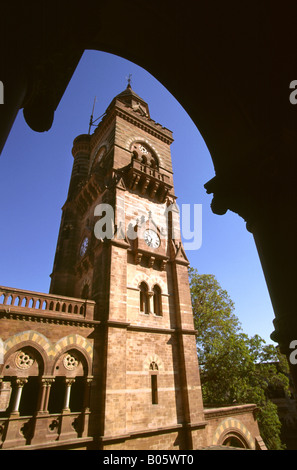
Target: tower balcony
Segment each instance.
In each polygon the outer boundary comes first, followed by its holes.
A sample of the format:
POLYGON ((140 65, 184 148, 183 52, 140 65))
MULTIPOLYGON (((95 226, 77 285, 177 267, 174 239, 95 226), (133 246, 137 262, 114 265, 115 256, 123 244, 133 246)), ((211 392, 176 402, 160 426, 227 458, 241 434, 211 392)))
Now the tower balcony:
POLYGON ((53 321, 59 318, 70 321, 83 320, 94 320, 95 301, 43 293, 0 286, 0 312, 1 316, 12 315, 47 319, 53 321))
POLYGON ((127 178, 127 185, 129 189, 135 190, 139 191, 142 195, 148 195, 150 198, 155 199, 160 202, 164 202, 167 196, 170 192, 172 190, 173 186, 170 181, 170 177, 161 172, 157 169, 135 159, 133 159, 129 167, 127 178))

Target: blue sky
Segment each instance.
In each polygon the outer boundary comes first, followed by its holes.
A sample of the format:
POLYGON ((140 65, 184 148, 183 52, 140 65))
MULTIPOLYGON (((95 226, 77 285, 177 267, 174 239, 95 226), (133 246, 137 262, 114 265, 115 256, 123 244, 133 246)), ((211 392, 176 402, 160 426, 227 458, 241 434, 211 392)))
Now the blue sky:
POLYGON ((132 74, 132 89, 149 104, 151 118, 173 131, 174 142, 171 147, 176 195, 178 204, 202 204, 202 244, 200 249, 186 252, 191 265, 201 273, 214 274, 222 287, 227 290, 235 305, 235 313, 241 322, 243 331, 250 336, 258 334, 270 344, 274 315, 268 292, 252 235, 246 230, 244 221, 237 215, 229 211, 223 216, 214 215, 210 208, 212 196, 205 193, 204 184, 214 176, 213 164, 207 148, 196 127, 180 104, 158 81, 142 68, 120 57, 96 51, 86 51, 58 107, 52 128, 47 133, 35 133, 25 123, 21 110, 18 115, 0 158, 1 244, 0 285, 42 292, 48 292, 60 221, 62 206, 66 199, 73 160, 71 153, 72 143, 77 135, 88 132, 89 120, 95 95, 97 99, 94 114, 95 118, 103 114, 112 99, 127 87, 127 75, 132 74))

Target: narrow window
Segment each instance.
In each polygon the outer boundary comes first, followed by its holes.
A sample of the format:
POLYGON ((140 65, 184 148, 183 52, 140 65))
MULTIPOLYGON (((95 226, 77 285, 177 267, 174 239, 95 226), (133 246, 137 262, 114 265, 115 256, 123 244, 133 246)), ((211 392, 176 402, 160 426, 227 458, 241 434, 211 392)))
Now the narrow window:
POLYGON ((158 404, 158 395, 157 380, 157 376, 158 375, 155 374, 151 375, 151 384, 152 400, 152 404, 158 404))
POLYGON ((153 361, 154 362, 151 362, 149 369, 150 371, 154 371, 155 372, 151 373, 151 390, 152 404, 158 404, 158 387, 157 380, 158 374, 158 367, 157 363, 153 361))
POLYGON ((153 289, 153 295, 154 313, 156 315, 162 315, 162 309, 161 294, 161 290, 159 286, 157 285, 155 285, 153 289))
POLYGON ((145 282, 142 282, 140 286, 140 312, 147 314, 149 314, 149 302, 148 291, 148 287, 145 282))

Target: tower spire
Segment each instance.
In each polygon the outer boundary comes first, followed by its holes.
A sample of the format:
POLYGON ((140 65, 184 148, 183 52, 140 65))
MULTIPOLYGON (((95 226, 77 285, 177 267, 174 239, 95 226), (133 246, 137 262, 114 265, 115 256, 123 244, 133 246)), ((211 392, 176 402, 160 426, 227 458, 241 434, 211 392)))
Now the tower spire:
POLYGON ((128 77, 126 77, 128 84, 127 83, 127 88, 131 88, 131 82, 132 74, 129 74, 128 77))

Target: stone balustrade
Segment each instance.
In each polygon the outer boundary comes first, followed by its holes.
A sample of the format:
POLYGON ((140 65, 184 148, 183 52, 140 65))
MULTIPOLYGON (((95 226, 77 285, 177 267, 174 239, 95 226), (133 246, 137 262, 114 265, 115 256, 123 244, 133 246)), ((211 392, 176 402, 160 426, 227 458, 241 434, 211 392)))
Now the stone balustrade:
POLYGON ((150 166, 138 161, 139 160, 133 159, 132 163, 132 167, 137 170, 141 172, 146 174, 151 177, 161 181, 162 182, 169 184, 170 179, 168 178, 170 177, 160 172, 155 168, 150 167, 150 166))
POLYGON ((91 320, 94 316, 95 303, 94 301, 51 294, 40 293, 36 292, 1 286, 0 287, 0 308, 19 313, 25 312, 44 314, 57 314, 65 316, 73 316, 91 320))

